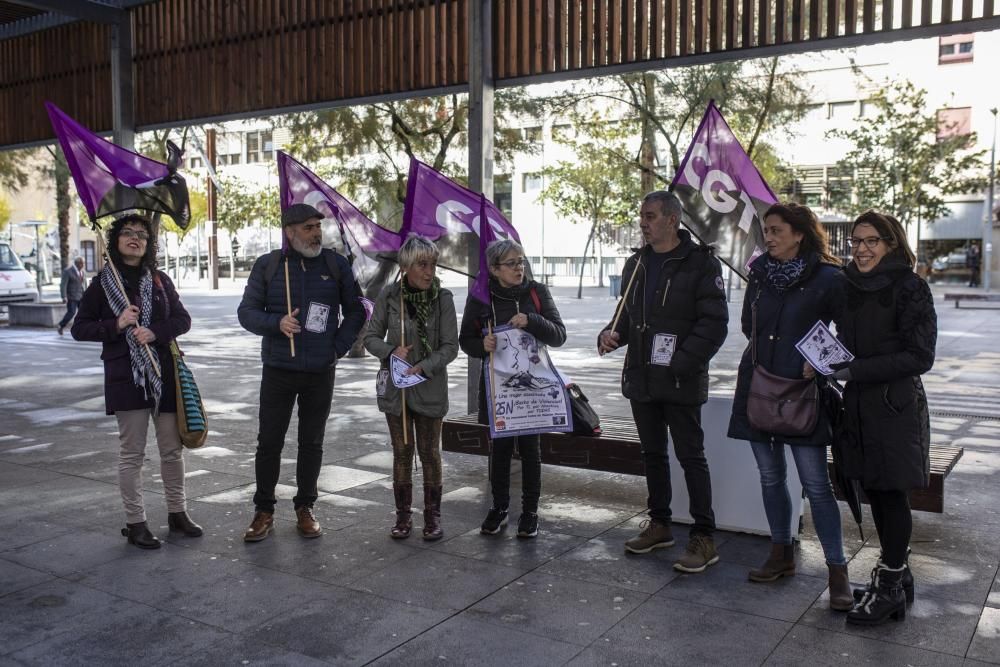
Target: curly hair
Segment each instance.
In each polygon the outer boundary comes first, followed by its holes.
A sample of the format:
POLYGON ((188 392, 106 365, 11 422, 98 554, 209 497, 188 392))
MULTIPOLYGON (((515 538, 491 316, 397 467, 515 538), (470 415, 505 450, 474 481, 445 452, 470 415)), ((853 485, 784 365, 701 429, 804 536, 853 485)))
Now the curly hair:
POLYGON ((876 229, 881 240, 885 242, 890 251, 886 256, 900 259, 911 267, 915 266, 916 257, 908 242, 906 232, 902 225, 895 217, 869 209, 861 214, 854 222, 852 226, 852 234, 858 224, 868 224, 876 229))
POLYGON ((830 252, 828 234, 813 211, 808 207, 792 202, 771 204, 761 219, 765 221, 768 216, 777 215, 795 231, 803 234, 799 251, 814 252, 820 257, 822 262, 840 266, 843 262, 830 252))
POLYGON ((118 240, 122 230, 126 224, 139 224, 144 227, 149 237, 146 243, 146 250, 139 264, 153 272, 157 267, 157 240, 153 228, 153 222, 147 217, 139 214, 133 213, 115 219, 107 231, 106 236, 107 250, 112 262, 119 266, 125 263, 118 249, 118 240))

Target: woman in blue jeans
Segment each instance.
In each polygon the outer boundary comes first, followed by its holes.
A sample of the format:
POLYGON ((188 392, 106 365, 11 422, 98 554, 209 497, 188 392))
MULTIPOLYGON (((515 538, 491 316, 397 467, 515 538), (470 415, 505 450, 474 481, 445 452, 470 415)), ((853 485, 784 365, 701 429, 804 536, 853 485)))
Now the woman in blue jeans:
POLYGON ((747 414, 747 402, 754 361, 752 346, 756 345, 756 363, 772 374, 786 378, 813 378, 817 375, 795 347, 819 319, 828 325, 841 312, 845 297, 845 283, 839 261, 829 253, 827 236, 813 212, 806 207, 790 203, 772 205, 764 215, 764 235, 767 252, 752 262, 742 315, 742 330, 750 341, 739 366, 729 437, 750 441, 760 473, 763 501, 771 533, 772 551, 761 567, 749 571, 750 581, 769 582, 795 574, 791 503, 786 481, 785 445, 790 449, 810 507, 829 570, 830 608, 848 612, 854 604, 843 551, 840 513, 827 470, 827 446, 831 440, 831 428, 823 410, 812 434, 792 437, 753 429, 747 414))

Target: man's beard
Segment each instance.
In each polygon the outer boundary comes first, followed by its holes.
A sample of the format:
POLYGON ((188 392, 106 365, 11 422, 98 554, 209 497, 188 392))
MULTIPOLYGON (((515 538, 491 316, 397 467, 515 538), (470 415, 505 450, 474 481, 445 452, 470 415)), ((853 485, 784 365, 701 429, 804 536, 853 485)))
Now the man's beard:
POLYGON ((313 246, 294 237, 290 239, 290 244, 295 251, 307 258, 313 258, 319 256, 322 250, 322 245, 319 243, 313 246))

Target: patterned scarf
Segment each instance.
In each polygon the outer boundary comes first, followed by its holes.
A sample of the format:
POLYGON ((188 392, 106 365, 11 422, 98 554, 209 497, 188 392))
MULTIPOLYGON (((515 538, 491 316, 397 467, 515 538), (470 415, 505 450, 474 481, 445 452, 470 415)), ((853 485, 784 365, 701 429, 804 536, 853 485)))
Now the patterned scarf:
MULTIPOLYGON (((153 414, 158 415, 162 389, 162 380, 155 372, 152 362, 141 345, 130 335, 125 335, 129 349, 133 380, 136 386, 142 388, 146 400, 153 399, 154 403, 153 414)), ((110 265, 106 265, 100 272, 99 277, 112 311, 117 318, 127 307, 128 301, 112 274, 110 265)), ((139 292, 140 315, 138 321, 141 326, 148 328, 151 320, 152 300, 152 281, 150 272, 145 269, 139 282, 139 292)), ((149 349, 156 361, 156 365, 161 368, 160 360, 155 347, 149 345, 149 349)))
POLYGON ((783 292, 799 280, 807 265, 806 259, 798 256, 786 261, 777 260, 768 256, 765 261, 766 279, 769 284, 776 289, 779 293, 783 292))
POLYGON ((413 305, 416 312, 417 333, 425 353, 429 354, 433 351, 428 338, 427 325, 433 302, 438 298, 440 287, 440 280, 437 276, 433 278, 431 286, 425 290, 415 290, 411 288, 404 276, 401 287, 403 298, 406 302, 413 305))

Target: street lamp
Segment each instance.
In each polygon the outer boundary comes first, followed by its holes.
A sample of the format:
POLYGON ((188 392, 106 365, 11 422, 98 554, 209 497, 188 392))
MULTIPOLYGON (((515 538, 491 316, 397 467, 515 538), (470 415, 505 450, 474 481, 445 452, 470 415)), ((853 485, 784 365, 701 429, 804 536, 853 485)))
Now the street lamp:
POLYGON ((985 218, 983 246, 983 286, 986 291, 990 290, 992 254, 992 243, 993 215, 996 172, 996 159, 997 125, 998 107, 993 107, 990 111, 994 119, 992 148, 987 202, 985 218))

